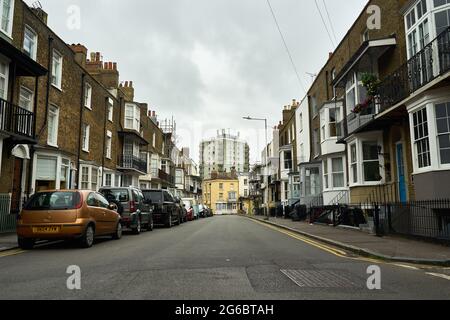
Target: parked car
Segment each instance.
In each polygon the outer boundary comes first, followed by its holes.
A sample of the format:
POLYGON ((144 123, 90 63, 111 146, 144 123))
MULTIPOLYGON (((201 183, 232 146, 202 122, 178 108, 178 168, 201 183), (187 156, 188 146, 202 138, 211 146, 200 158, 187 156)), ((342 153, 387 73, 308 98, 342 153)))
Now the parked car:
POLYGON ((206 207, 203 205, 199 205, 199 218, 205 218, 206 216, 206 207))
POLYGON ((124 229, 130 230, 135 234, 140 234, 143 228, 148 231, 152 231, 154 225, 152 211, 150 206, 144 203, 144 197, 142 193, 139 189, 131 187, 116 187, 118 188, 102 187, 99 192, 103 194, 108 201, 116 204, 118 208, 118 212, 122 218, 122 225, 124 229))
POLYGON ((198 219, 198 206, 194 203, 196 203, 195 199, 189 198, 184 198, 182 200, 187 210, 188 217, 188 221, 192 221, 198 219), (194 208, 197 207, 197 210, 194 208))
POLYGON ((121 217, 115 210, 118 206, 107 201, 105 197, 99 193, 90 191, 82 191, 68 190, 66 191, 47 191, 34 194, 26 204, 18 217, 17 227, 18 243, 22 249, 32 249, 37 240, 55 240, 78 239, 82 247, 87 248, 92 247, 95 236, 110 236, 114 239, 120 239, 122 236, 122 230, 121 217))
POLYGON ((196 220, 200 218, 199 209, 199 205, 195 205, 194 204, 193 209, 194 220, 196 220))
POLYGON ((143 195, 146 203, 153 207, 153 215, 154 223, 159 225, 163 225, 170 228, 175 224, 179 225, 181 222, 181 214, 178 208, 174 198, 169 191, 165 190, 149 189, 151 190, 142 190, 143 195))
POLYGON ((187 208, 187 221, 191 221, 195 220, 194 214, 194 210, 192 206, 191 207, 190 206, 188 210, 187 208))

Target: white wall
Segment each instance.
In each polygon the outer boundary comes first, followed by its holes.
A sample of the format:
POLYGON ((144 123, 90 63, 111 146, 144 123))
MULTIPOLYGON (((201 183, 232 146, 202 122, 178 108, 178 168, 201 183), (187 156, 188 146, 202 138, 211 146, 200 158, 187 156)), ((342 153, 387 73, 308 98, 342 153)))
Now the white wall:
POLYGON ((297 108, 296 112, 295 117, 297 132, 297 137, 296 141, 297 145, 297 156, 297 163, 308 162, 310 161, 311 145, 310 129, 309 112, 308 99, 306 96, 302 101, 299 108, 297 108), (304 152, 303 159, 300 153, 302 143, 304 152), (300 123, 300 114, 302 114, 302 123, 300 123), (301 132, 300 128, 304 129, 301 132))

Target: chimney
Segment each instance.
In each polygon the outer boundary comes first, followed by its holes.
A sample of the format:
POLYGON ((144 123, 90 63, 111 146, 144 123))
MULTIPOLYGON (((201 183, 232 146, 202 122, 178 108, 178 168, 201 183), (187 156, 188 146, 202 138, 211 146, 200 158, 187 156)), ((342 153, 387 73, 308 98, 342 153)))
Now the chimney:
POLYGON ((73 44, 70 46, 73 51, 75 54, 75 60, 84 68, 86 67, 87 53, 87 48, 84 46, 80 44, 73 44))
POLYGON ((121 89, 125 96, 128 101, 134 101, 134 93, 133 82, 131 81, 125 81, 125 82, 122 88, 121 89))

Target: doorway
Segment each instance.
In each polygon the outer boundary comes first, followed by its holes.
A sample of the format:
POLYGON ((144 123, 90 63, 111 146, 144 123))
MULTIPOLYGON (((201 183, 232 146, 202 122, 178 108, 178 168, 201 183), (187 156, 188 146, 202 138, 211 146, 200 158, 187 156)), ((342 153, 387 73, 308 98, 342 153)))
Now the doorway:
POLYGON ((406 178, 405 173, 404 152, 403 143, 397 143, 396 146, 397 169, 398 187, 398 194, 400 202, 406 202, 407 200, 407 195, 406 178))

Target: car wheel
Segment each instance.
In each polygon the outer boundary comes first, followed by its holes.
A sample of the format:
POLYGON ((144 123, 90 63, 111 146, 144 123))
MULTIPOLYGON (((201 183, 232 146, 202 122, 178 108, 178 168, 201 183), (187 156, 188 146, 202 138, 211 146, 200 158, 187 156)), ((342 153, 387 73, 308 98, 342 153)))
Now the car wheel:
POLYGON ((88 248, 92 247, 94 240, 95 234, 95 230, 93 226, 94 225, 88 225, 85 231, 80 240, 80 244, 82 248, 88 248))
POLYGON ((123 231, 121 223, 119 222, 116 227, 116 230, 114 234, 113 233, 113 238, 114 240, 118 240, 122 238, 123 231))
POLYGON ((137 226, 136 227, 132 229, 133 234, 138 235, 141 233, 141 221, 140 217, 138 217, 137 224, 137 226))
POLYGON ((33 239, 22 238, 18 238, 18 244, 21 249, 25 250, 29 250, 33 249, 33 248, 35 244, 35 240, 33 239))
POLYGON ((173 225, 172 218, 172 214, 169 214, 167 224, 166 222, 166 226, 167 228, 171 228, 173 225))

